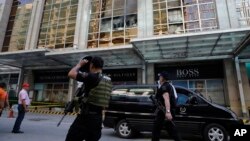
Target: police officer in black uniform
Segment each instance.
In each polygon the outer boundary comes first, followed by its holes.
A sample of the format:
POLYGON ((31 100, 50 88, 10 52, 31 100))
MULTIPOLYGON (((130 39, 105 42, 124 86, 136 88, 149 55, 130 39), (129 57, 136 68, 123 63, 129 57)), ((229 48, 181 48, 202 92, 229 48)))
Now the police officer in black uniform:
POLYGON ((160 86, 159 86, 156 94, 156 98, 166 109, 166 113, 165 113, 162 111, 158 111, 158 112, 155 119, 155 123, 153 129, 152 137, 152 141, 159 141, 160 137, 161 130, 163 126, 166 126, 166 128, 170 136, 171 135, 174 139, 176 141, 180 141, 181 139, 177 130, 174 122, 173 121, 175 115, 176 99, 174 93, 173 87, 171 85, 168 81, 168 73, 166 72, 161 72, 159 75, 159 80, 160 86))
MULTIPOLYGON (((93 102, 93 104, 89 103, 82 103, 81 113, 77 116, 70 128, 66 137, 66 141, 97 141, 101 138, 102 120, 102 113, 103 107, 95 105, 93 102)), ((84 72, 82 73, 78 70, 87 65, 89 61, 86 59, 81 60, 76 66, 71 69, 68 75, 71 78, 81 82, 84 82, 85 88, 85 95, 88 95, 91 91, 92 89, 96 88, 100 81, 100 75, 102 72, 102 70, 104 62, 102 58, 98 57, 93 57, 91 61, 90 62, 90 68, 89 72, 84 72)))

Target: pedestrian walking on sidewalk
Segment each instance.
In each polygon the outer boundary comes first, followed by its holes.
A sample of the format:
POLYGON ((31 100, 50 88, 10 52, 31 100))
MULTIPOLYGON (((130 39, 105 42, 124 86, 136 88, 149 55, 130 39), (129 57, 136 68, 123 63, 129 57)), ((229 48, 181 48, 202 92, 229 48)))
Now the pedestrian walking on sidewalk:
POLYGON ((25 116, 25 113, 28 112, 28 107, 30 104, 30 100, 28 94, 29 89, 30 85, 27 83, 23 83, 22 88, 23 89, 19 92, 18 101, 18 115, 15 122, 12 132, 13 133, 23 133, 23 131, 20 131, 20 127, 23 120, 25 116))

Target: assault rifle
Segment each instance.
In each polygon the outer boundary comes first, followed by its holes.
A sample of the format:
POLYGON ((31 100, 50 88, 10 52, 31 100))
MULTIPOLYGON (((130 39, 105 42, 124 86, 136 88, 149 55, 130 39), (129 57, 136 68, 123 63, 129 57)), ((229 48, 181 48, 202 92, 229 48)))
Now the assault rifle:
MULTIPOLYGON (((60 125, 62 121, 69 112, 72 113, 75 106, 76 106, 76 102, 78 102, 74 99, 76 98, 73 98, 71 101, 66 104, 63 117, 61 119, 57 125, 57 127, 60 126, 60 125)), ((84 91, 85 87, 83 83, 82 86, 77 89, 75 93, 75 96, 74 97, 80 97, 84 95, 84 91)))
POLYGON ((162 111, 165 115, 166 111, 165 105, 164 107, 160 101, 158 101, 155 97, 154 98, 152 94, 149 98, 151 99, 153 103, 156 107, 156 109, 154 113, 155 115, 160 111, 162 111))
MULTIPOLYGON (((158 112, 161 111, 165 114, 166 114, 166 110, 165 106, 161 105, 163 104, 155 98, 154 98, 152 94, 149 98, 151 99, 153 103, 156 107, 156 109, 154 113, 154 115, 157 115, 158 112)), ((175 124, 172 120, 168 120, 174 125, 175 127, 175 124)))

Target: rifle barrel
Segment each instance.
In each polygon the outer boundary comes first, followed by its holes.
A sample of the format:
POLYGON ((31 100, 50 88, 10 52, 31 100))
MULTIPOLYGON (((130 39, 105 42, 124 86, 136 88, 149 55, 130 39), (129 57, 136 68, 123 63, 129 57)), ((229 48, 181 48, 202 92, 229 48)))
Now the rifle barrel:
POLYGON ((58 127, 59 127, 62 121, 65 117, 67 114, 66 112, 58 123, 57 126, 58 127))

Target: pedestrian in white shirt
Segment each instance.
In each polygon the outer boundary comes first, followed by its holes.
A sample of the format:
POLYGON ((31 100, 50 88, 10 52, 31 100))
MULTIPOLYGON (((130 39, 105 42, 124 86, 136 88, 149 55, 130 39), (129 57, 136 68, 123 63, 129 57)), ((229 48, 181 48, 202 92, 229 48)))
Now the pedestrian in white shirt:
POLYGON ((15 122, 12 132, 13 133, 23 133, 23 131, 20 131, 20 127, 23 120, 26 112, 28 112, 28 107, 30 104, 30 100, 28 94, 29 89, 30 85, 27 83, 23 83, 22 88, 23 89, 19 92, 18 101, 18 115, 15 122))

